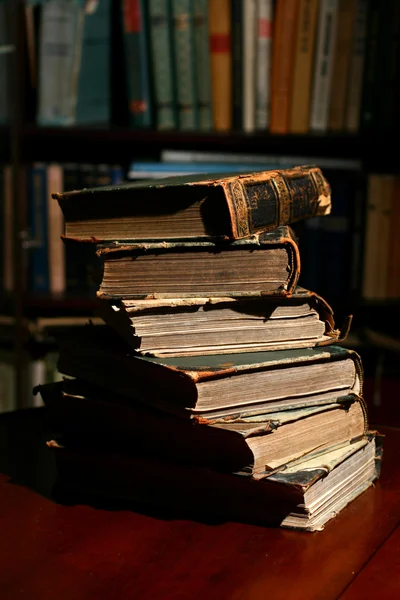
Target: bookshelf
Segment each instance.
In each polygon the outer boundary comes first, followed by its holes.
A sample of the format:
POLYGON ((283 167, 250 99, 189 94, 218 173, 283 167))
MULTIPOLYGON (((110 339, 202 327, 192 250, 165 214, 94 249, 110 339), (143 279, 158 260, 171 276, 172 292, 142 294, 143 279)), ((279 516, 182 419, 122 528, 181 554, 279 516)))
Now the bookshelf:
MULTIPOLYGON (((274 134, 267 131, 246 132, 233 130, 228 132, 132 129, 127 126, 94 127, 90 126, 42 127, 35 124, 35 91, 29 83, 27 45, 25 28, 24 1, 9 2, 13 24, 12 31, 15 50, 12 57, 13 67, 10 71, 11 121, 9 126, 0 126, 0 164, 12 163, 14 182, 13 203, 16 208, 13 231, 15 267, 15 286, 13 296, 3 297, 1 304, 2 312, 14 316, 17 324, 22 324, 25 318, 46 315, 89 315, 94 313, 96 303, 86 295, 73 295, 31 294, 24 289, 23 275, 26 253, 21 246, 21 234, 26 224, 21 223, 21 215, 25 212, 28 200, 22 191, 19 176, 19 166, 35 162, 121 164, 126 172, 132 160, 142 158, 158 160, 162 149, 189 150, 295 156, 315 158, 319 157, 358 160, 362 166, 360 175, 365 182, 369 172, 386 173, 400 173, 396 153, 388 142, 395 139, 393 131, 387 129, 381 132, 374 130, 357 133, 336 133, 274 134)), ((397 300, 364 301, 359 297, 334 306, 335 313, 345 316, 349 308, 359 315, 359 320, 375 323, 382 318, 388 323, 394 318, 399 304, 397 300)), ((23 368, 24 336, 16 326, 15 349, 17 373, 23 368)), ((118 88, 121 97, 114 102, 111 123, 127 123, 127 115, 113 118, 123 104, 124 91, 118 88)), ((119 68, 117 75, 112 77, 112 86, 123 70, 119 68)), ((113 2, 113 11, 117 13, 119 2, 113 2)))

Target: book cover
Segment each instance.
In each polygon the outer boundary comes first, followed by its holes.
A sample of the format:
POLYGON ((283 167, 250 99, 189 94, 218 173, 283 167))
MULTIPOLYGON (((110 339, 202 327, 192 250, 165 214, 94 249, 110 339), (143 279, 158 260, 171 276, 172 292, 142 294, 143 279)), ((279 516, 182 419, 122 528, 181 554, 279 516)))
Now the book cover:
POLYGON ((354 133, 358 131, 360 123, 361 100, 363 83, 367 24, 368 0, 358 0, 357 4, 355 21, 347 85, 347 92, 345 112, 345 129, 350 132, 354 133))
POLYGON ((339 0, 337 22, 337 33, 334 54, 329 114, 328 123, 328 128, 333 131, 340 131, 344 130, 346 92, 349 72, 354 28, 357 6, 357 0, 339 0))
POLYGON ((243 118, 243 25, 242 21, 243 11, 242 0, 231 0, 231 7, 232 29, 231 43, 232 61, 232 128, 238 131, 242 130, 243 118))
POLYGON ((152 112, 150 82, 150 66, 148 42, 148 34, 146 24, 146 8, 147 4, 142 0, 123 0, 123 29, 125 48, 125 61, 127 85, 129 97, 129 110, 132 128, 144 128, 152 126, 152 112))
POLYGON ((360 125, 360 129, 366 131, 376 129, 378 116, 378 106, 380 90, 379 87, 379 72, 381 68, 379 61, 379 55, 382 44, 382 35, 386 34, 383 30, 382 24, 383 20, 383 12, 382 5, 375 1, 371 0, 368 5, 366 41, 365 50, 365 60, 361 106, 360 125))
POLYGON ((231 32, 232 25, 231 18, 231 4, 230 0, 219 0, 219 2, 209 2, 209 21, 210 43, 212 96, 212 107, 214 126, 217 131, 223 131, 230 130, 232 126, 232 65, 231 32))
POLYGON ((152 85, 154 92, 154 101, 155 117, 157 129, 164 130, 174 129, 177 127, 176 98, 174 61, 172 33, 171 5, 169 0, 149 0, 149 14, 148 12, 151 49, 151 59, 152 85))
POLYGON ((155 228, 157 216, 162 218, 164 223, 168 221, 170 232, 162 232, 162 239, 186 237, 222 237, 236 239, 308 218, 330 214, 331 207, 330 187, 318 167, 296 167, 292 169, 269 171, 248 175, 218 177, 201 174, 144 182, 129 183, 114 187, 95 188, 54 195, 63 211, 66 222, 66 236, 95 241, 105 239, 152 239, 159 237, 155 228), (110 221, 117 213, 121 219, 125 215, 131 226, 130 232, 125 226, 125 233, 120 232, 114 237, 106 233, 107 224, 113 227, 110 221), (182 228, 182 213, 191 207, 198 212, 191 213, 190 230, 185 233, 182 228), (96 232, 88 226, 85 232, 82 226, 86 220, 99 220, 99 228, 96 232), (172 232, 172 227, 177 217, 179 231, 172 232), (145 223, 140 220, 145 206, 145 223), (140 227, 133 236, 135 224, 140 227), (150 214, 156 218, 151 223, 150 214), (144 226, 151 228, 144 232, 144 226), (134 202, 140 198, 141 203, 134 202))
POLYGON ((4 3, 0 3, 0 45, 1 49, 0 58, 0 125, 4 125, 9 123, 10 115, 9 95, 10 91, 9 87, 11 59, 10 55, 12 50, 10 36, 11 26, 9 22, 8 6, 4 3))
POLYGON ((213 128, 212 113, 211 82, 210 63, 209 40, 208 11, 208 4, 207 0, 194 0, 193 10, 194 12, 194 29, 195 51, 195 65, 196 87, 198 107, 198 125, 200 130, 209 130, 213 128))
POLYGON ((198 128, 198 96, 196 88, 195 37, 193 3, 188 0, 172 0, 173 37, 174 45, 174 59, 176 78, 178 122, 178 128, 181 130, 192 130, 198 128))
POLYGON ((310 121, 310 129, 314 131, 326 132, 328 127, 328 120, 331 90, 334 50, 336 41, 338 0, 321 0, 317 25, 317 35, 315 56, 313 72, 313 83, 311 100, 310 121))
POLYGON ((81 57, 78 84, 78 92, 76 112, 76 123, 83 125, 109 125, 111 114, 111 93, 110 72, 111 66, 110 62, 111 54, 111 0, 102 0, 98 2, 86 4, 84 19, 82 51, 81 57))
POLYGON ((51 0, 42 4, 41 11, 39 53, 38 111, 37 118, 39 125, 49 126, 70 125, 75 122, 78 93, 78 83, 83 36, 84 10, 80 4, 75 2, 51 0))
POLYGON ((47 175, 46 166, 41 163, 36 163, 31 167, 29 175, 29 212, 30 230, 32 242, 32 247, 30 250, 30 290, 33 292, 42 292, 44 293, 49 291, 49 257, 48 234, 47 193, 47 175))
POLYGON ((290 108, 292 88, 292 83, 296 27, 299 5, 299 0, 283 0, 277 3, 275 19, 273 42, 272 81, 271 94, 271 118, 270 127, 271 133, 287 134, 289 130, 290 108))
POLYGON ((257 28, 256 69, 256 116, 255 120, 257 129, 267 129, 269 124, 270 100, 270 88, 272 48, 272 27, 273 11, 272 0, 258 0, 257 5, 257 18, 258 24, 257 28))
POLYGON ((318 10, 318 0, 300 0, 298 16, 295 37, 295 43, 292 80, 292 91, 290 109, 290 120, 289 129, 291 133, 307 133, 309 128, 312 78, 315 47, 316 29, 318 10))
POLYGON ((247 0, 243 5, 243 13, 242 17, 243 27, 243 58, 242 62, 243 72, 243 130, 246 132, 252 132, 255 128, 256 88, 257 26, 257 0, 247 0))
POLYGON ((64 226, 64 219, 58 205, 50 195, 56 192, 60 193, 64 190, 63 175, 63 170, 61 165, 53 164, 49 164, 46 169, 47 173, 46 190, 47 200, 46 205, 48 224, 48 255, 49 275, 49 292, 56 294, 60 294, 66 291, 66 275, 65 252, 65 246, 61 238, 63 234, 64 226))

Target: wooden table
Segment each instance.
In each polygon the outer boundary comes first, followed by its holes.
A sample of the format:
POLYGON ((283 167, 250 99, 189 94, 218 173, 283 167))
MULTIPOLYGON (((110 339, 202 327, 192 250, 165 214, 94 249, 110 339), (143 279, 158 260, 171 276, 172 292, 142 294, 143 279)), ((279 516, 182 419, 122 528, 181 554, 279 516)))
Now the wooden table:
POLYGON ((5 600, 100 600, 105 599, 176 600, 214 599, 227 600, 270 599, 274 600, 389 599, 400 599, 400 428, 379 427, 386 436, 381 480, 350 505, 320 533, 311 534, 252 526, 229 522, 216 525, 158 515, 149 509, 145 514, 127 510, 105 510, 86 505, 64 506, 56 503, 51 496, 54 473, 53 455, 42 444, 47 435, 43 430, 41 409, 1 416, 0 421, 0 599, 5 600))

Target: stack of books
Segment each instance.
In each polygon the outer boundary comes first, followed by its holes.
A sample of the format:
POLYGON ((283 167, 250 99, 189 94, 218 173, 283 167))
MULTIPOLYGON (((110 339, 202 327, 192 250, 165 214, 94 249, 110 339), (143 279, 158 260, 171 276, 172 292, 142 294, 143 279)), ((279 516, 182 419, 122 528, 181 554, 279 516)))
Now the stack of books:
POLYGON ((58 457, 59 489, 173 506, 192 513, 316 531, 378 478, 381 453, 380 435, 369 431, 362 393, 362 365, 357 353, 332 344, 345 338, 350 321, 340 330, 335 327, 332 310, 320 296, 297 286, 300 269, 300 253, 289 224, 303 218, 327 215, 331 210, 330 187, 317 167, 298 167, 286 170, 216 178, 175 178, 55 194, 66 220, 66 244, 95 243, 104 268, 97 295, 105 325, 71 328, 59 335, 60 357, 58 369, 70 379, 39 387, 56 437, 48 443, 58 457))

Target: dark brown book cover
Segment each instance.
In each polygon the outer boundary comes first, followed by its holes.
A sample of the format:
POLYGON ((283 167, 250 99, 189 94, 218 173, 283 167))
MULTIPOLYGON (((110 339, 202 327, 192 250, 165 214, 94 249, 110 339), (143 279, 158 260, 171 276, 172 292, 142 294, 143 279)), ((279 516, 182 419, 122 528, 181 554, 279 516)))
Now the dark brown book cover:
POLYGON ((287 225, 302 219, 329 214, 331 209, 330 187, 319 168, 314 166, 304 166, 290 169, 267 171, 259 173, 228 176, 193 175, 119 185, 73 191, 52 195, 58 200, 66 221, 66 237, 93 242, 151 239, 179 239, 187 237, 238 239, 257 233, 273 230, 282 225, 287 225), (187 229, 181 230, 180 222, 190 213, 190 223, 187 229))

